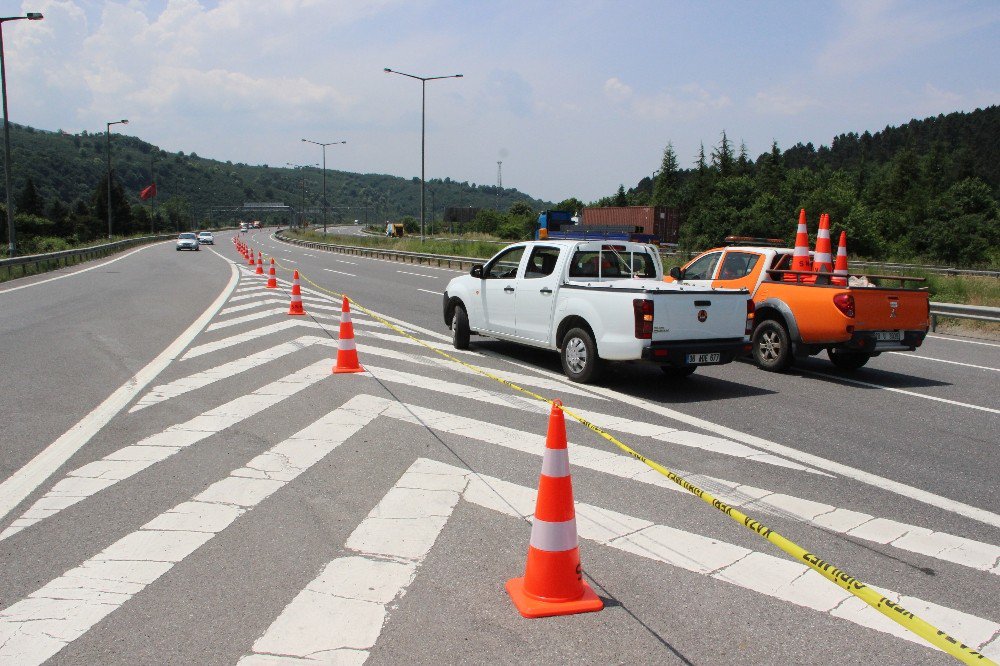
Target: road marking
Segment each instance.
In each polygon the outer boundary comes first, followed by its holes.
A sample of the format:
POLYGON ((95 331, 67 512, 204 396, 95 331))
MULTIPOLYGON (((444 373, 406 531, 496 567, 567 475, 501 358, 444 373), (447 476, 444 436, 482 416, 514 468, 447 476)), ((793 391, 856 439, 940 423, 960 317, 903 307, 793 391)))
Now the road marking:
POLYGON ((333 259, 334 262, 347 264, 352 265, 357 265, 357 262, 354 262, 345 260, 337 259, 333 259))
POLYGON ((413 276, 417 276, 430 279, 439 279, 439 276, 435 276, 416 273, 407 271, 397 270, 396 272, 400 274, 410 275, 413 276))
POLYGON ((1000 410, 977 405, 970 404, 898 388, 886 386, 812 370, 801 369, 800 372, 841 382, 903 394, 924 399, 987 412, 995 414, 1000 414, 1000 410))
POLYGON ((192 498, 161 514, 136 531, 125 536, 98 554, 53 580, 27 597, 0 611, 0 663, 41 664, 83 635, 94 626, 268 497, 298 477, 377 417, 389 401, 371 396, 357 396, 329 414, 255 458, 192 498))
POLYGON ((977 341, 965 339, 943 336, 930 334, 926 336, 926 337, 954 342, 958 342, 995 347, 1000 347, 1000 344, 981 341, 977 341))
POLYGON ((1000 372, 1000 368, 997 368, 966 363, 924 356, 906 352, 888 352, 890 353, 906 357, 938 362, 974 368, 1000 372))
MULTIPOLYGON (((287 301, 283 299, 264 299, 257 304, 268 307, 272 304, 281 304, 285 307, 273 308, 259 312, 251 313, 236 317, 213 322, 205 330, 209 332, 277 315, 287 315, 287 301)), ((310 301, 304 301, 303 305, 310 310, 309 314, 317 316, 339 316, 340 308, 336 306, 314 303, 310 301), (321 310, 330 311, 325 314, 315 312, 321 310)), ((360 318, 366 316, 359 313, 360 318)))
POLYGON ((164 241, 150 243, 105 262, 68 273, 23 285, 2 289, 0 289, 0 295, 40 285, 54 281, 76 276, 108 265, 124 259, 143 250, 167 244, 172 241, 164 241))
POLYGON ((441 292, 417 288, 417 291, 419 291, 431 294, 437 296, 441 296, 441 292))
MULTIPOLYGON (((719 478, 674 469, 680 476, 699 487, 707 489, 728 505, 816 526, 824 530, 893 547, 1000 576, 1000 546, 995 545, 882 518, 719 478)), ((545 436, 410 404, 393 404, 382 414, 387 417, 540 457, 545 449, 545 436)), ((616 452, 570 443, 568 445, 570 459, 576 468, 583 468, 689 495, 680 486, 650 469, 642 462, 616 452)))
POLYGON ((155 358, 128 380, 92 411, 17 471, 0 484, 0 521, 44 482, 78 451, 156 377, 168 365, 175 360, 222 307, 238 283, 238 272, 232 268, 230 280, 213 303, 177 338, 155 358))
POLYGON ((322 270, 329 272, 347 276, 352 277, 356 277, 356 275, 354 274, 341 271, 339 271, 327 268, 323 268, 322 270))
MULTIPOLYGON (((453 514, 459 499, 523 521, 532 519, 536 490, 429 459, 418 458, 347 539, 345 547, 359 554, 334 559, 285 609, 253 645, 254 654, 240 660, 240 666, 259 666, 290 658, 287 663, 304 663, 319 655, 338 663, 364 663, 388 621, 388 610, 415 579, 420 566, 453 514)), ((691 572, 929 647, 922 639, 878 613, 803 564, 581 502, 575 503, 578 536, 608 547, 691 572)), ((954 632, 988 656, 999 650, 989 644, 1000 628, 996 622, 881 588, 880 593, 935 621, 944 631, 954 632)), ((526 547, 528 530, 521 530, 526 547)))
POLYGON ((323 360, 201 414, 185 422, 171 426, 165 430, 116 451, 98 460, 70 472, 0 535, 0 541, 89 497, 171 456, 180 450, 207 438, 285 400, 289 397, 330 376, 331 361, 323 360))

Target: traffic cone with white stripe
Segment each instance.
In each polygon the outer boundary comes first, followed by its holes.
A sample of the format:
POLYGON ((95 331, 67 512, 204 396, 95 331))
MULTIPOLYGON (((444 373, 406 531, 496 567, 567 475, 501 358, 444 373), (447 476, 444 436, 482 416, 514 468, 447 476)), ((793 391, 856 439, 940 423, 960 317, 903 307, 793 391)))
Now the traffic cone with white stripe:
POLYGON ((524 577, 507 580, 506 589, 518 611, 525 617, 533 618, 599 611, 603 609, 603 602, 583 579, 581 568, 566 437, 565 420, 560 401, 556 400, 552 406, 524 577))
MULTIPOLYGON (((795 271, 812 271, 812 263, 809 256, 809 243, 805 209, 800 209, 800 212, 794 249, 790 270, 795 271)), ((793 275, 785 275, 782 280, 790 282, 798 282, 801 276, 793 275)))
POLYGON ((263 275, 264 273, 263 266, 262 253, 258 250, 257 267, 255 273, 259 275, 263 275))
POLYGON ((836 277, 831 279, 832 284, 840 286, 847 286, 849 274, 846 241, 846 232, 842 230, 839 240, 835 266, 833 272, 836 277))
POLYGON ((266 286, 267 289, 276 289, 278 285, 277 284, 275 266, 275 262, 272 256, 271 260, 270 258, 269 274, 268 280, 266 286))
POLYGON ((833 268, 832 247, 830 233, 830 220, 828 214, 822 214, 820 218, 815 250, 813 258, 813 270, 816 272, 832 272, 833 268))
POLYGON ((343 298, 336 365, 333 369, 333 373, 350 373, 363 372, 364 368, 360 366, 356 348, 348 298, 344 296, 343 298))
POLYGON ((255 262, 254 255, 252 249, 249 251, 248 264, 250 266, 255 266, 255 262))
POLYGON ((291 315, 305 315, 301 297, 301 293, 299 281, 299 274, 296 269, 293 273, 293 283, 291 291, 291 299, 290 308, 288 314, 291 315))

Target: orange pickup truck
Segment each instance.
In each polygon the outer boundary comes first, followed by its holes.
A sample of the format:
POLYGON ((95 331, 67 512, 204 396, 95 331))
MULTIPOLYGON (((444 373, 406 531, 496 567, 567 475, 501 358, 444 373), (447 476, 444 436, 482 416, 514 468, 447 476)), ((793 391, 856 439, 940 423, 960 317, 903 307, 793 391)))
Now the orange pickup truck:
POLYGON ((789 271, 793 250, 773 247, 733 246, 709 250, 696 257, 682 268, 673 268, 664 280, 709 287, 744 288, 751 293, 756 307, 751 341, 753 358, 758 367, 771 371, 780 371, 792 365, 796 358, 804 358, 826 350, 831 362, 838 368, 852 370, 862 367, 869 359, 886 351, 913 351, 922 344, 929 327, 929 294, 926 289, 902 288, 903 284, 923 279, 882 276, 851 276, 848 287, 831 284, 832 274, 789 271), (900 288, 874 286, 873 281, 885 282, 898 281, 900 288))

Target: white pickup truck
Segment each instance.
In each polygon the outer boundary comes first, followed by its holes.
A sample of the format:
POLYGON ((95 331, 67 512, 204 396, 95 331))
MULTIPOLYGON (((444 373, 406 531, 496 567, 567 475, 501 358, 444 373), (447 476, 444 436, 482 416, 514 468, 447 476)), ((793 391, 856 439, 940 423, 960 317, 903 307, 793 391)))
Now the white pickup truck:
POLYGON ((646 244, 613 241, 545 240, 509 245, 483 265, 474 265, 469 274, 451 279, 443 296, 444 320, 451 330, 455 348, 467 349, 472 333, 561 352, 562 368, 571 381, 583 382, 596 381, 603 361, 646 361, 660 366, 667 375, 678 377, 690 375, 698 365, 724 364, 749 351, 754 303, 745 289, 718 289, 663 282, 663 270, 657 250, 646 244))

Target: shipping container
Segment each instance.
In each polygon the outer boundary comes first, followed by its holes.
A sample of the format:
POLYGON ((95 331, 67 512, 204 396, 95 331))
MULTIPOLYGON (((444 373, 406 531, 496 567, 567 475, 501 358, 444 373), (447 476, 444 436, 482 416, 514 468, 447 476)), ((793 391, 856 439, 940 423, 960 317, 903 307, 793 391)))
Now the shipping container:
POLYGON ((680 217, 678 209, 664 206, 629 206, 621 207, 586 208, 582 212, 582 224, 588 226, 607 226, 635 227, 637 232, 654 235, 663 243, 677 243, 679 237, 680 217))

